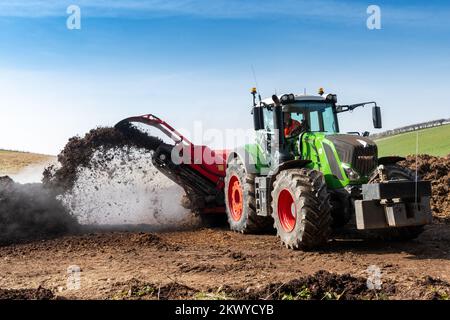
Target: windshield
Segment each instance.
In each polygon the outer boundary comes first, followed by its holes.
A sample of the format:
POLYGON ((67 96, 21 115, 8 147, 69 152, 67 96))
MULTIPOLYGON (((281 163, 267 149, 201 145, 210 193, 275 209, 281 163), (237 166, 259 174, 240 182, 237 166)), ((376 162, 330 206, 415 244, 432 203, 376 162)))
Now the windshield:
POLYGON ((286 113, 290 113, 292 119, 297 121, 301 123, 306 119, 308 126, 308 131, 315 131, 320 132, 335 133, 338 131, 337 126, 335 115, 333 111, 333 105, 328 103, 314 102, 297 102, 297 103, 289 105, 283 107, 283 111, 286 113))

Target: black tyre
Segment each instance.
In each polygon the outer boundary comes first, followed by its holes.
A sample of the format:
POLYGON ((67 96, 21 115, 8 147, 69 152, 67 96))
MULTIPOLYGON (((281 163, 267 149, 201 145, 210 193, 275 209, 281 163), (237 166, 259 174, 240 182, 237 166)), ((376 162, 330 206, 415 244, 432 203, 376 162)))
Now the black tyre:
POLYGON ((243 233, 258 233, 267 231, 272 224, 272 219, 269 217, 258 216, 256 213, 255 186, 255 176, 246 172, 245 168, 242 162, 239 158, 235 158, 228 163, 226 174, 224 191, 225 193, 225 199, 228 221, 231 230, 243 233))
MULTIPOLYGON (((424 230, 424 226, 410 226, 406 227, 402 227, 396 228, 384 229, 369 231, 370 238, 389 241, 405 241, 414 239, 418 237, 424 230)), ((410 168, 403 167, 397 164, 392 164, 388 165, 384 165, 384 169, 387 177, 386 178, 390 180, 405 180, 414 181, 416 180, 415 172, 409 169, 410 168)), ((369 179, 369 183, 380 183, 381 179, 378 171, 375 171, 369 179)), ((421 181, 421 176, 418 176, 417 179, 421 181)))
MULTIPOLYGON (((397 164, 391 164, 389 165, 384 165, 384 169, 389 180, 404 180, 415 181, 415 172, 409 169, 410 168, 403 167, 397 164)), ((379 183, 381 182, 380 177, 378 170, 375 170, 371 175, 368 183, 379 183)), ((418 176, 418 180, 422 180, 420 176, 418 176)))
POLYGON ((202 226, 212 228, 218 228, 223 227, 227 225, 227 218, 225 214, 219 213, 202 213, 202 210, 205 206, 204 202, 201 196, 197 195, 193 193, 190 193, 189 196, 185 193, 182 197, 180 203, 184 208, 192 211, 200 220, 202 226))
POLYGON ((330 202, 325 180, 321 172, 304 168, 300 169, 293 169, 282 171, 277 177, 274 183, 272 194, 272 214, 277 234, 285 246, 292 249, 310 249, 324 245, 330 236, 332 219, 330 202))
POLYGON ((224 214, 199 214, 202 226, 209 228, 226 228, 227 224, 227 216, 224 214))

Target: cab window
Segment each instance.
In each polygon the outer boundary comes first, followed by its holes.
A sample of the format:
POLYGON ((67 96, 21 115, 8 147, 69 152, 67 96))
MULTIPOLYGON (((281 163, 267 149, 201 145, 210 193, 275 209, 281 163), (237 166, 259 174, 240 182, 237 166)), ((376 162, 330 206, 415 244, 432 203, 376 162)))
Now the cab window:
POLYGON ((310 112, 310 130, 313 131, 321 131, 320 128, 320 122, 319 115, 318 111, 312 111, 314 112, 310 112))
POLYGON ((269 131, 267 132, 272 132, 274 131, 273 114, 273 109, 269 110, 266 106, 263 111, 264 125, 264 130, 269 131))
POLYGON ((291 117, 292 119, 297 121, 301 123, 302 123, 303 119, 304 121, 304 117, 303 113, 297 113, 293 112, 295 113, 291 113, 291 117))
POLYGON ((325 108, 322 112, 323 121, 324 131, 329 133, 333 133, 337 132, 337 128, 335 120, 335 116, 333 111, 332 108, 325 108))

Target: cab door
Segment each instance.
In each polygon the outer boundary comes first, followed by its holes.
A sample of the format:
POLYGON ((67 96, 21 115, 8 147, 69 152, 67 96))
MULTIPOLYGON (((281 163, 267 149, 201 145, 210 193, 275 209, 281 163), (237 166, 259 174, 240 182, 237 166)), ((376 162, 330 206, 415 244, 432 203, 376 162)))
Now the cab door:
POLYGON ((274 138, 274 132, 273 113, 273 109, 267 106, 263 107, 263 123, 264 129, 258 130, 256 134, 257 138, 257 144, 261 147, 261 151, 264 157, 263 161, 264 161, 267 166, 271 166, 270 165, 272 146, 272 142, 274 138))

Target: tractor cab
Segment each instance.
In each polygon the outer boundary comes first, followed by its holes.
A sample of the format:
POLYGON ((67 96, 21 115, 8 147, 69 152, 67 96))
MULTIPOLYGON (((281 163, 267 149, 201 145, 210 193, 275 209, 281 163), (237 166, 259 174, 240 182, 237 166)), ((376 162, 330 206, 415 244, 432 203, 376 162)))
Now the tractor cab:
POLYGON ((324 93, 323 88, 319 89, 319 95, 304 95, 286 94, 279 96, 274 94, 272 97, 256 102, 256 89, 252 89, 253 101, 253 107, 252 111, 254 120, 254 125, 258 143, 269 164, 275 152, 279 151, 280 162, 302 158, 301 150, 302 148, 302 136, 317 137, 319 133, 324 137, 339 134, 338 114, 344 112, 351 111, 359 107, 363 107, 367 105, 373 105, 372 111, 374 128, 381 128, 381 116, 380 107, 374 102, 366 102, 350 105, 337 105, 337 95, 324 93))
MULTIPOLYGON (((286 94, 279 97, 277 96, 281 104, 281 109, 283 121, 283 125, 282 132, 287 130, 293 121, 302 124, 302 131, 325 132, 333 134, 339 132, 339 128, 337 116, 336 99, 336 95, 329 95, 325 97, 321 96, 303 95, 286 94)), ((274 127, 273 113, 275 104, 272 97, 261 101, 260 106, 262 108, 261 113, 263 113, 262 120, 264 129, 273 131, 274 127)), ((255 129, 261 129, 261 127, 255 129)))
POLYGON ((264 149, 264 153, 269 155, 272 149, 272 145, 284 145, 287 153, 294 158, 299 156, 299 148, 298 139, 301 134, 309 132, 322 132, 328 134, 334 134, 339 132, 339 128, 336 109, 336 95, 317 96, 307 95, 284 94, 280 96, 275 96, 260 101, 259 106, 255 102, 253 110, 255 129, 260 142, 259 145, 264 149))
POLYGON ((295 121, 301 124, 301 128, 300 132, 309 131, 316 132, 339 133, 338 123, 335 111, 335 107, 332 103, 325 101, 306 101, 298 100, 291 104, 283 106, 282 110, 284 119, 283 123, 285 132, 292 126, 291 122, 295 121))

